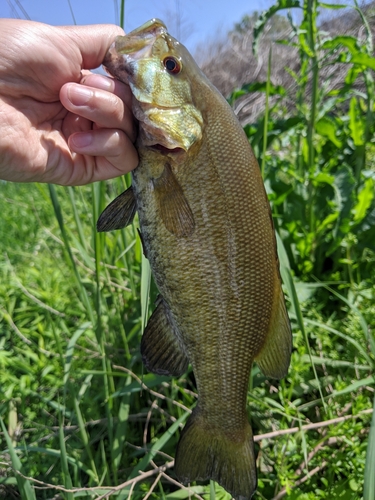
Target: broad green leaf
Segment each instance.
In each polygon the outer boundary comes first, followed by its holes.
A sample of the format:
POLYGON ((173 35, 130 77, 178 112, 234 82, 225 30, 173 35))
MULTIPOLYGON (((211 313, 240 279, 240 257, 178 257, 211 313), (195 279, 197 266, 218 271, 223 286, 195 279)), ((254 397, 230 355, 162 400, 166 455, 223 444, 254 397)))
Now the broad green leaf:
POLYGON ((336 147, 341 148, 343 143, 338 139, 337 134, 338 130, 337 125, 334 120, 327 117, 322 117, 316 124, 316 130, 319 134, 328 138, 336 147))
POLYGON ((320 2, 318 2, 318 6, 321 7, 329 9, 333 9, 334 10, 348 8, 348 5, 335 4, 331 4, 320 2))
POLYGON ((350 61, 351 63, 364 66, 373 70, 375 70, 375 58, 371 57, 367 54, 363 53, 356 53, 358 54, 353 54, 353 55, 350 61))
POLYGON ((326 41, 322 45, 321 49, 335 49, 341 46, 346 47, 350 52, 350 53, 354 54, 359 53, 360 49, 358 45, 358 38, 351 36, 341 35, 326 41))
POLYGON ((317 186, 321 183, 325 183, 330 185, 331 187, 334 183, 334 179, 335 180, 334 176, 330 174, 323 172, 321 172, 314 176, 312 176, 311 181, 317 186))
POLYGON ((333 186, 335 194, 336 210, 333 215, 337 215, 336 223, 333 232, 333 239, 327 251, 327 255, 331 255, 341 243, 342 239, 350 230, 350 216, 354 201, 354 192, 355 180, 351 169, 348 165, 344 165, 336 172, 333 186))
POLYGON ((359 104, 356 98, 353 96, 350 102, 349 115, 350 120, 349 125, 349 130, 350 128, 352 138, 355 146, 362 146, 364 143, 364 137, 365 127, 362 116, 359 109, 359 104))
POLYGON ((356 183, 351 169, 348 165, 344 165, 336 172, 335 177, 334 186, 336 197, 337 206, 339 214, 335 236, 336 238, 339 232, 346 233, 349 229, 349 221, 351 209, 354 201, 354 193, 353 189, 356 183))
POLYGON ((234 91, 231 95, 228 100, 232 102, 242 96, 250 93, 257 92, 268 92, 269 95, 277 95, 286 96, 286 90, 284 86, 278 85, 274 85, 271 83, 269 83, 267 88, 267 82, 255 82, 253 83, 245 84, 239 89, 234 91))
POLYGON ((372 202, 374 198, 374 188, 375 190, 374 182, 372 178, 368 178, 365 182, 363 188, 359 191, 357 204, 353 207, 354 219, 354 223, 360 223, 365 217, 368 210, 371 206, 372 202))
MULTIPOLYGON (((307 68, 307 63, 308 59, 311 59, 315 57, 315 53, 312 47, 310 46, 308 37, 309 31, 309 24, 306 22, 302 22, 298 31, 299 48, 306 54, 307 58, 305 58, 306 69, 305 67, 304 70, 305 72, 307 68)), ((306 71, 304 74, 307 75, 306 71)))
POLYGON ((338 220, 339 213, 337 212, 333 212, 335 213, 331 213, 324 218, 317 226, 316 231, 317 234, 320 234, 329 227, 332 227, 333 223, 338 220))

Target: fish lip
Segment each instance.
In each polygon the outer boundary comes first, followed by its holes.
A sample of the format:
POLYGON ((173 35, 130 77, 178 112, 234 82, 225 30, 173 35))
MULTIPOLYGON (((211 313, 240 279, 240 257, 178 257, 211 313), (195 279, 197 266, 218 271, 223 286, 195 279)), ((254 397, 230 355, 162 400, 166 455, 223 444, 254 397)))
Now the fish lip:
POLYGON ((115 40, 109 48, 102 63, 107 72, 119 79, 128 83, 129 76, 133 75, 132 63, 140 59, 150 57, 155 40, 161 35, 167 35, 167 28, 161 20, 154 18, 145 23, 140 27, 135 29, 124 36, 117 36, 115 40))
POLYGON ((102 63, 103 67, 109 75, 116 78, 124 83, 129 84, 129 76, 131 77, 133 73, 131 66, 124 56, 118 53, 116 49, 116 42, 113 42, 109 48, 106 54, 102 63))
POLYGON ((180 155, 186 153, 184 149, 180 147, 170 148, 167 147, 160 143, 154 143, 156 144, 147 145, 146 147, 151 150, 162 154, 166 156, 171 155, 175 156, 176 155, 180 155))
POLYGON ((150 34, 155 36, 156 33, 160 31, 167 31, 167 28, 163 21, 157 18, 152 18, 152 19, 146 22, 139 27, 135 29, 128 33, 128 37, 130 35, 138 35, 138 37, 141 33, 143 34, 145 33, 150 34))

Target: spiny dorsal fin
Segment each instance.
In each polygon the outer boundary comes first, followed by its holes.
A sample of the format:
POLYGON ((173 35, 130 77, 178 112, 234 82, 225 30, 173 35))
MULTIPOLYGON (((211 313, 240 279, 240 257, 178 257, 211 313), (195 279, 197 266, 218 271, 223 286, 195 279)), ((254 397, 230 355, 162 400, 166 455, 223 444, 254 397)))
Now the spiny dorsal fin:
POLYGON ((97 222, 97 228, 98 232, 110 231, 124 228, 132 222, 136 211, 136 201, 132 187, 130 186, 126 191, 121 194, 104 209, 97 222))
POLYGON ((189 361, 185 352, 183 344, 176 329, 169 318, 170 313, 168 307, 164 302, 162 298, 158 296, 157 306, 150 318, 142 337, 141 346, 141 353, 143 362, 147 369, 152 372, 161 375, 181 376, 187 369, 189 361))
POLYGON ((160 216, 166 228, 173 234, 178 237, 187 237, 193 233, 195 225, 193 214, 181 187, 172 170, 170 165, 167 163, 161 176, 153 180, 156 197, 158 203, 160 216))

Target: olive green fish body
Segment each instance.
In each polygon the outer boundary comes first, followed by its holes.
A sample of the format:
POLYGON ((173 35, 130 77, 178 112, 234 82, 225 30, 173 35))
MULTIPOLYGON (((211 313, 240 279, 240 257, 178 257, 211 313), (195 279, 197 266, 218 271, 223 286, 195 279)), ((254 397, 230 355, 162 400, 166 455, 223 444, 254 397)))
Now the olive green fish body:
MULTIPOLYGON (((153 92, 148 93, 139 81, 135 66, 127 74, 133 90, 136 86, 134 107, 141 129, 137 145, 141 163, 133 173, 133 192, 140 223, 143 246, 160 293, 156 308, 143 335, 141 350, 144 362, 150 371, 180 376, 191 362, 198 388, 198 402, 182 433, 176 455, 176 473, 183 482, 210 478, 219 482, 237 499, 250 499, 256 487, 256 474, 252 435, 246 411, 248 384, 252 364, 255 359, 266 375, 279 378, 285 375, 289 364, 291 348, 291 335, 281 286, 274 231, 269 205, 258 166, 244 133, 228 104, 198 69, 185 49, 161 29, 159 20, 156 28, 149 22, 145 31, 150 38, 167 37, 169 52, 162 55, 164 63, 168 55, 181 57, 182 69, 176 78, 182 79, 184 69, 189 92, 179 91, 177 99, 183 95, 180 117, 170 114, 172 127, 166 131, 152 131, 167 120, 157 114, 167 105, 153 102, 153 92), (157 118, 153 123, 149 111, 154 106, 157 118), (178 132, 185 126, 182 140, 178 132), (145 93, 150 97, 145 104, 145 93)), ((119 70, 112 53, 106 65, 114 75, 119 70)), ((168 109, 180 113, 171 99, 168 109)), ((131 197, 128 193, 125 204, 128 213, 131 197)), ((168 76, 173 86, 173 74, 168 76)))

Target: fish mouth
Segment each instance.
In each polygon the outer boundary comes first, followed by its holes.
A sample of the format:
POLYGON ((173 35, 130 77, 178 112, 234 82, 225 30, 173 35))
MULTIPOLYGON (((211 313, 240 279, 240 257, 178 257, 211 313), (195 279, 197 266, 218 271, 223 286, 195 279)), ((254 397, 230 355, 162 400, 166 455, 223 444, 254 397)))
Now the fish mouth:
POLYGON ((164 155, 175 155, 180 154, 185 152, 183 148, 179 147, 171 148, 169 148, 159 143, 157 143, 152 145, 147 146, 149 150, 150 149, 156 152, 160 153, 164 155))

